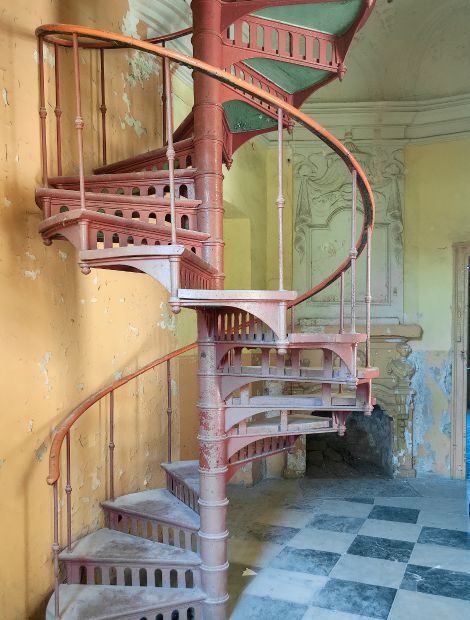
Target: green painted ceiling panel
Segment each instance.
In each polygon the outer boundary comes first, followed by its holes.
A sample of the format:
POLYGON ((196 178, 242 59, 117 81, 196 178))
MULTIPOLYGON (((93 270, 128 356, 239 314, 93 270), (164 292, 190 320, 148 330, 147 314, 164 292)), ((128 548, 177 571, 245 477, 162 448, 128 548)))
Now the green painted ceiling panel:
POLYGON ((304 89, 314 84, 316 84, 330 75, 328 71, 297 65, 276 60, 261 58, 253 58, 242 61, 247 65, 287 92, 291 94, 304 89))
POLYGON ((354 23, 363 5, 364 0, 339 0, 336 2, 328 2, 317 4, 287 5, 281 6, 275 6, 255 11, 253 15, 291 25, 303 27, 326 33, 342 35, 354 23))
POLYGON ((275 127, 277 125, 277 121, 259 111, 258 109, 244 102, 236 100, 224 102, 223 106, 231 133, 237 133, 253 131, 275 127))

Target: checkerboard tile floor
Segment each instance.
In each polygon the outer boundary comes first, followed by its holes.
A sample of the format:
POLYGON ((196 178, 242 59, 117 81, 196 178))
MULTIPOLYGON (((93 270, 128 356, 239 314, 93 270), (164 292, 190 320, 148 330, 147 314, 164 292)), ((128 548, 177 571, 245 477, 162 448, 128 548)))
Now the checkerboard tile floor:
POLYGON ((250 489, 230 488, 229 556, 231 564, 229 579, 232 596, 231 620, 358 620, 363 619, 404 620, 468 620, 470 616, 470 548, 468 487, 464 482, 433 480, 362 480, 306 481, 266 481, 250 489))

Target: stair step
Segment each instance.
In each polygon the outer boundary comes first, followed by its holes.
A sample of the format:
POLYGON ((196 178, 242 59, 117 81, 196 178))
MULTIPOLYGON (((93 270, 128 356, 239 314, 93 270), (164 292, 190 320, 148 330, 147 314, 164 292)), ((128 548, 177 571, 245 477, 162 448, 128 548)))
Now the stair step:
MULTIPOLYGON (((259 366, 243 366, 239 368, 231 365, 217 372, 223 378, 254 378, 259 380, 276 378, 288 381, 295 381, 337 384, 349 383, 351 379, 340 376, 338 370, 334 370, 333 375, 325 376, 325 370, 321 367, 310 367, 294 368, 290 366, 276 367, 278 366, 271 366, 267 369, 263 369, 259 366)), ((380 370, 376 367, 359 367, 356 374, 358 381, 366 380, 377 377, 380 370)))
POLYGON ((167 489, 180 500, 196 512, 199 512, 198 500, 199 498, 199 472, 198 470, 199 464, 197 460, 181 461, 170 463, 162 463, 161 466, 165 471, 167 476, 167 489))
POLYGON ((193 252, 181 245, 171 245, 149 246, 141 245, 99 250, 80 251, 79 258, 82 269, 98 268, 140 272, 145 273, 157 280, 171 292, 170 267, 168 259, 176 257, 180 262, 180 281, 187 286, 193 285, 199 289, 203 286, 209 288, 214 286, 214 279, 217 274, 216 270, 193 252))
POLYGON ((281 421, 281 416, 277 415, 263 420, 249 422, 244 430, 238 429, 238 433, 235 431, 232 436, 250 436, 274 434, 287 434, 292 433, 297 434, 313 432, 326 432, 329 430, 333 430, 332 423, 330 418, 290 414, 287 417, 287 425, 283 427, 281 421))
MULTIPOLYGON (((85 191, 98 192, 108 191, 110 195, 116 195, 117 191, 124 190, 125 194, 134 197, 133 191, 138 188, 141 197, 151 196, 156 199, 164 196, 164 189, 169 183, 169 174, 168 170, 137 172, 114 174, 88 175, 84 177, 85 191)), ((175 169, 175 196, 180 197, 186 193, 186 198, 194 199, 194 176, 196 172, 195 168, 175 169)), ((59 176, 48 179, 49 186, 59 189, 72 190, 78 190, 80 186, 79 176, 59 176)))
MULTIPOLYGON (((178 611, 180 619, 192 618, 197 619, 201 618, 200 603, 205 599, 205 595, 200 589, 164 588, 153 588, 129 586, 70 585, 62 584, 59 589, 60 613, 60 620, 154 620, 157 613, 178 611)), ((56 618, 54 611, 54 595, 48 602, 46 614, 46 620, 52 620, 56 618)))
POLYGON ((79 561, 95 563, 134 564, 169 566, 200 566, 200 557, 194 552, 124 533, 119 531, 106 528, 103 528, 85 536, 73 544, 71 551, 63 550, 59 557, 63 562, 74 561, 79 561))
POLYGON ((159 489, 155 490, 150 490, 134 493, 122 496, 113 501, 108 500, 101 503, 106 510, 123 513, 144 519, 165 523, 169 525, 183 528, 197 532, 200 526, 199 516, 175 497, 166 489, 159 489))

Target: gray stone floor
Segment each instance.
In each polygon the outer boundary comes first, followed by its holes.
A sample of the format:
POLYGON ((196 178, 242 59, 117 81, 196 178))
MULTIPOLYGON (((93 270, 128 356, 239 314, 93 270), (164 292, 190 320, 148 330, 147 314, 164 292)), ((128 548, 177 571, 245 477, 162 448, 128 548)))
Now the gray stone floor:
POLYGON ((229 531, 229 587, 231 595, 230 610, 232 620, 358 620, 362 619, 405 620, 468 620, 470 616, 470 546, 469 509, 470 483, 431 478, 412 480, 381 480, 377 479, 323 480, 305 478, 300 480, 267 480, 252 488, 230 487, 229 531))

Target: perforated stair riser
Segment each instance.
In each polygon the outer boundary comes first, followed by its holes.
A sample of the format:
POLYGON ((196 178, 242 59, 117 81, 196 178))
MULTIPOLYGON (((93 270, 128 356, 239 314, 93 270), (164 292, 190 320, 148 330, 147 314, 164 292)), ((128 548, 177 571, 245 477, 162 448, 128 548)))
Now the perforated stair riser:
POLYGON ((88 535, 76 542, 69 552, 66 548, 58 557, 66 568, 67 584, 73 584, 132 586, 192 588, 200 586, 200 556, 190 551, 105 528, 88 535))
POLYGON ((182 461, 170 463, 162 463, 161 465, 166 474, 167 490, 195 512, 199 514, 199 507, 198 503, 199 495, 199 478, 198 461, 193 460, 191 461, 182 461))

